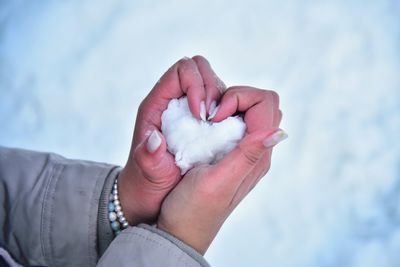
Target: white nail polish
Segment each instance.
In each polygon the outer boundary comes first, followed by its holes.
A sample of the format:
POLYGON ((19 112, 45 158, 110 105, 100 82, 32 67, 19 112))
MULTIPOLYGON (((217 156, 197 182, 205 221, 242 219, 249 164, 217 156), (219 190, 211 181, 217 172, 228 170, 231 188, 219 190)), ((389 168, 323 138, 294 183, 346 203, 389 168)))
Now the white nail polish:
POLYGON ((216 102, 217 101, 213 100, 210 105, 210 107, 208 113, 210 115, 211 115, 216 107, 216 102))
POLYGON ((201 101, 200 106, 200 118, 204 121, 206 121, 206 109, 205 102, 203 101, 201 101))
POLYGON ((219 106, 217 106, 211 111, 210 109, 210 114, 208 118, 208 120, 210 120, 214 118, 217 113, 219 109, 219 106))
POLYGON ((265 147, 270 148, 274 146, 287 138, 289 136, 281 129, 278 130, 270 136, 265 139, 263 143, 265 147))
POLYGON ((147 144, 147 150, 151 153, 153 153, 160 147, 162 140, 157 130, 153 130, 151 134, 148 139, 147 144))

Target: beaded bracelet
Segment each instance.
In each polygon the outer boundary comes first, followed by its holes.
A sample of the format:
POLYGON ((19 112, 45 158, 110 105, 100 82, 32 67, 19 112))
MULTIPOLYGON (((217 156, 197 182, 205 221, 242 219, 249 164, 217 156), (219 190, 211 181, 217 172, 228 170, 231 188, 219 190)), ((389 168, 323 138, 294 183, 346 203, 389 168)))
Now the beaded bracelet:
POLYGON ((110 195, 110 200, 108 206, 109 216, 109 220, 111 224, 111 227, 114 233, 117 235, 124 229, 126 229, 129 225, 129 224, 126 219, 122 210, 121 204, 119 200, 118 187, 118 178, 114 181, 112 192, 110 195))

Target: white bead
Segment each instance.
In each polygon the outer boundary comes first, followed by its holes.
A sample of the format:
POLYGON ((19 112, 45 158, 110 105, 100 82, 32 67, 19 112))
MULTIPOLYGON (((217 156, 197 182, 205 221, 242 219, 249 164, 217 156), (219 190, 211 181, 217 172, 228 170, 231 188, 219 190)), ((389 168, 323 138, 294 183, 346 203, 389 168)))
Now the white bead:
POLYGON ((120 219, 119 217, 119 221, 122 223, 126 222, 126 218, 125 217, 121 217, 120 219))
POLYGON ((111 221, 115 221, 117 218, 117 216, 115 212, 110 212, 109 215, 109 220, 111 221))
POLYGON ((121 209, 122 209, 120 205, 115 205, 115 211, 118 211, 116 212, 121 211, 121 209))
POLYGON ((121 230, 120 229, 120 225, 118 221, 113 221, 111 224, 112 229, 115 231, 121 230))
POLYGON ((128 222, 123 222, 122 225, 123 228, 127 228, 129 226, 128 222))
POLYGON ((121 211, 117 211, 117 217, 120 218, 124 216, 123 211, 119 210, 121 211))
POLYGON ((114 201, 119 199, 119 198, 118 194, 114 194, 113 199, 114 197, 114 201))
POLYGON ((117 195, 118 193, 118 191, 114 189, 112 193, 113 195, 117 195))
POLYGON ((118 199, 114 201, 114 205, 120 205, 120 201, 118 199))

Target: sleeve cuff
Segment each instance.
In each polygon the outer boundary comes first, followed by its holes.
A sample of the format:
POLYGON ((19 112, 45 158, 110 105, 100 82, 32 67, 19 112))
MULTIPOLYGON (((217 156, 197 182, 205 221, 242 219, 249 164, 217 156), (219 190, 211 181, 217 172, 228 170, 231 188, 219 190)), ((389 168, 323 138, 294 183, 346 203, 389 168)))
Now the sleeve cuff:
POLYGON ((98 218, 97 225, 97 233, 98 243, 97 241, 99 257, 101 257, 112 241, 115 237, 110 224, 108 216, 108 209, 109 197, 112 190, 113 183, 118 176, 122 168, 120 167, 115 167, 110 173, 105 180, 101 194, 99 204, 98 218))
POLYGON ((158 266, 169 267, 208 267, 210 266, 202 256, 193 249, 176 238, 161 230, 145 224, 141 224, 136 227, 130 227, 122 231, 112 242, 98 263, 97 267, 114 266, 127 266, 150 267, 158 266))
POLYGON ((184 252, 195 260, 200 263, 200 266, 209 266, 209 265, 206 261, 203 256, 191 247, 182 241, 173 236, 168 233, 153 226, 152 226, 145 224, 139 224, 138 227, 141 228, 145 229, 156 234, 157 234, 166 239, 175 245, 184 252))

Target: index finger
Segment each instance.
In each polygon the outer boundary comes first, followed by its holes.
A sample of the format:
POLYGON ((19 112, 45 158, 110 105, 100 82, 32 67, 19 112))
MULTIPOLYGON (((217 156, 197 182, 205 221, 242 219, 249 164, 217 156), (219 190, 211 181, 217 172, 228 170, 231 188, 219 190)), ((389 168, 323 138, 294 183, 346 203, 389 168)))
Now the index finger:
MULTIPOLYGON (((186 94, 188 97, 188 101, 189 107, 195 117, 200 119, 200 102, 205 100, 205 90, 203 80, 197 65, 193 59, 189 58, 183 58, 173 65, 160 79, 146 98, 145 101, 150 102, 158 98, 162 101, 162 108, 166 108, 171 99, 178 98, 186 94)), ((159 100, 156 104, 160 104, 159 100)))
POLYGON ((170 101, 175 98, 179 98, 186 94, 188 98, 188 104, 192 113, 196 118, 200 119, 200 105, 202 101, 205 101, 206 96, 202 77, 194 60, 189 58, 183 58, 174 64, 160 79, 140 105, 137 121, 137 128, 140 133, 138 138, 142 140, 145 135, 145 133, 155 127, 159 129, 161 128, 161 116, 163 111, 167 108, 170 101))
POLYGON ((223 96, 220 103, 219 108, 212 121, 218 122, 238 112, 245 112, 244 118, 247 128, 247 133, 251 133, 258 130, 267 130, 274 126, 274 120, 279 111, 279 96, 273 91, 265 90, 244 86, 236 86, 228 89, 223 96))

